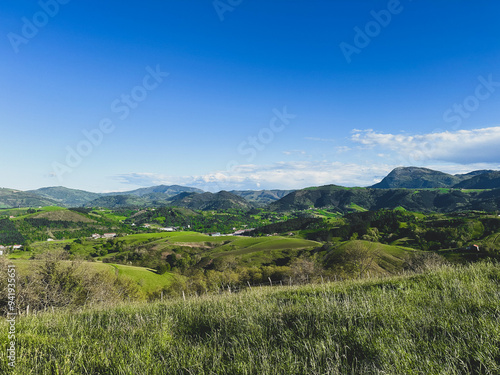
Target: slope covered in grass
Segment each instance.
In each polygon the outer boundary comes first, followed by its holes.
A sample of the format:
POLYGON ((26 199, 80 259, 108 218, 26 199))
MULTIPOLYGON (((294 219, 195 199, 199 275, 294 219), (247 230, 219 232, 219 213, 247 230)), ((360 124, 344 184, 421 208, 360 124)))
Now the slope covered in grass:
MULTIPOLYGON (((384 279, 294 287, 260 288, 237 294, 211 296, 143 305, 126 305, 80 312, 47 314, 24 317, 17 321, 17 364, 12 374, 262 374, 498 374, 500 370, 500 266, 488 262, 465 267, 444 268, 425 274, 384 279)), ((7 343, 7 321, 0 321, 0 346, 5 347, 7 343)), ((4 350, 0 354, 0 372, 7 373, 6 354, 4 350)))
MULTIPOLYGON (((138 267, 127 265, 116 264, 96 262, 82 262, 84 268, 97 272, 105 272, 129 279, 138 286, 142 296, 146 298, 148 294, 156 292, 168 286, 173 282, 174 278, 173 273, 167 272, 161 275, 154 270, 143 267, 138 267)), ((16 267, 18 275, 22 277, 31 275, 35 269, 40 266, 41 261, 18 259, 11 259, 11 261, 16 267)))

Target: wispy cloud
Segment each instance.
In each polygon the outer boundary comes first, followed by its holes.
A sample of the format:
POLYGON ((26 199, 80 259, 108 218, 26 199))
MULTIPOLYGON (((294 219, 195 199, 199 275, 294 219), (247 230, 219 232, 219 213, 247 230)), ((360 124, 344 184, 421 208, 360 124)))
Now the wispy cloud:
POLYGON ((168 185, 177 183, 173 179, 168 176, 160 174, 144 172, 142 173, 135 173, 121 174, 113 176, 113 179, 127 185, 146 187, 163 184, 168 185))
POLYGON ((338 146, 340 147, 336 147, 336 150, 338 154, 347 152, 351 150, 351 148, 347 146, 338 146))
POLYGON ((327 138, 313 137, 305 137, 305 139, 310 141, 325 142, 336 142, 336 140, 331 138, 327 138))
POLYGON ((302 150, 290 150, 286 151, 283 151, 283 154, 288 155, 305 155, 307 154, 306 151, 302 150))

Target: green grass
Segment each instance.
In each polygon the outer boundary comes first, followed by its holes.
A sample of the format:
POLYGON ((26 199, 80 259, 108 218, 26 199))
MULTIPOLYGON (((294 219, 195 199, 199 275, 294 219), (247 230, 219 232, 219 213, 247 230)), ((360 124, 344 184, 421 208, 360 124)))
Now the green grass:
POLYGON ((129 278, 134 281, 140 286, 141 290, 147 293, 151 293, 159 290, 171 284, 174 278, 173 273, 167 272, 162 275, 157 274, 156 271, 148 268, 123 265, 96 263, 107 266, 111 266, 118 271, 118 276, 124 276, 129 278))
POLYGON ((349 206, 349 208, 358 212, 364 212, 368 211, 368 210, 354 203, 351 203, 349 206))
MULTIPOLYGON (((85 267, 96 271, 107 272, 128 278, 135 282, 139 287, 144 296, 157 291, 168 286, 173 282, 174 278, 173 273, 167 272, 162 275, 157 274, 154 270, 148 268, 125 265, 96 262, 84 262, 85 267)), ((29 275, 38 264, 36 260, 15 259, 11 259, 12 263, 15 264, 19 275, 29 275)))
POLYGON ((66 208, 55 206, 44 206, 46 207, 36 208, 37 213, 31 214, 26 213, 31 208, 20 208, 0 209, 0 216, 14 216, 13 220, 17 220, 25 218, 34 216, 42 212, 50 212, 63 210, 67 210, 66 208))
POLYGON ((394 245, 389 245, 358 240, 356 241, 348 241, 340 245, 338 249, 344 250, 351 246, 353 242, 357 242, 363 244, 364 246, 377 254, 372 265, 370 266, 369 271, 373 274, 398 274, 403 268, 403 264, 407 256, 417 253, 420 251, 406 247, 394 245))
POLYGON ((327 211, 323 209, 316 209, 314 213, 320 217, 335 219, 341 216, 339 213, 335 212, 335 213, 327 211))
POLYGON ((99 211, 93 211, 92 213, 99 216, 102 216, 109 220, 116 222, 120 222, 128 218, 126 217, 128 216, 118 215, 112 212, 114 211, 108 210, 101 210, 99 211))
MULTIPOLYGON (((57 312, 19 318, 16 325, 17 341, 17 366, 11 370, 6 366, 6 350, 0 351, 0 372, 15 374, 219 374, 308 374, 500 374, 500 298, 500 266, 492 264, 476 264, 468 267, 445 268, 428 274, 298 287, 259 288, 236 294, 176 300, 160 303, 127 305, 79 312, 57 312)), ((6 348, 8 322, 1 320, 0 325, 0 346, 6 348)))

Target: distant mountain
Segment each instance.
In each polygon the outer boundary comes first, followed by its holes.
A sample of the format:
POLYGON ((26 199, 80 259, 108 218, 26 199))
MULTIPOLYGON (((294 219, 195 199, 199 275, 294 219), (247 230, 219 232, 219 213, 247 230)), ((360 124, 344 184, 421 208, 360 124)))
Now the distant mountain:
POLYGON ((106 195, 98 198, 85 204, 85 207, 98 207, 113 208, 136 207, 146 207, 151 205, 149 199, 131 195, 106 195))
POLYGON ((465 180, 455 185, 454 184, 454 188, 472 189, 495 189, 500 188, 500 171, 488 171, 490 172, 480 174, 465 180))
POLYGON ((209 210, 240 209, 251 209, 253 205, 241 197, 225 191, 222 191, 214 194, 206 192, 202 193, 184 192, 170 198, 167 194, 158 192, 146 194, 141 196, 133 195, 110 195, 102 196, 86 204, 87 207, 101 207, 112 208, 135 207, 148 207, 169 206, 182 207, 197 210, 209 210))
MULTIPOLYGON (((467 183, 464 182, 472 179, 483 182, 482 186, 491 186, 488 188, 500 188, 500 184, 491 181, 485 185, 486 181, 490 178, 484 177, 478 180, 479 176, 482 176, 497 172, 492 170, 480 170, 474 171, 464 174, 459 174, 453 175, 425 168, 413 167, 398 167, 392 171, 380 182, 369 187, 371 188, 384 189, 405 188, 410 189, 433 188, 446 188, 459 187, 464 188, 467 186, 475 186, 475 182, 467 183)), ((466 187, 470 189, 486 189, 477 187, 466 187)))
POLYGON ((465 180, 470 178, 476 176, 483 174, 491 173, 492 172, 497 172, 493 170, 477 170, 464 174, 455 174, 455 176, 460 178, 461 180, 465 180))
POLYGON ((382 189, 407 188, 411 189, 428 188, 444 188, 453 186, 461 181, 459 177, 445 173, 425 168, 413 167, 398 167, 392 171, 380 182, 371 186, 371 188, 382 189))
POLYGON ((295 190, 261 190, 257 191, 251 190, 237 191, 239 190, 234 190, 229 192, 236 195, 237 195, 256 205, 263 206, 278 200, 290 193, 295 190))
POLYGON ((253 205, 243 198, 239 196, 226 191, 221 191, 216 194, 207 192, 201 194, 197 193, 182 193, 175 197, 170 202, 170 206, 183 207, 195 210, 206 210, 204 211, 212 210, 241 209, 247 210, 253 208, 253 205))
POLYGON ((62 186, 55 187, 47 187, 29 191, 28 192, 36 195, 41 197, 53 200, 57 202, 59 206, 70 207, 77 207, 85 205, 85 204, 102 196, 102 194, 94 193, 86 191, 74 189, 70 189, 62 186))
POLYGON ((467 210, 480 210, 491 211, 500 209, 500 189, 482 192, 463 192, 459 190, 453 190, 449 192, 444 192, 437 190, 393 189, 351 188, 345 188, 333 185, 328 185, 315 188, 310 188, 296 191, 269 205, 269 209, 275 211, 282 211, 304 210, 310 208, 330 208, 339 212, 344 213, 360 208, 368 210, 403 208, 410 211, 434 212, 451 212, 467 210))
POLYGON ((199 189, 175 185, 170 186, 162 185, 149 187, 125 192, 97 193, 74 189, 71 189, 60 186, 56 187, 46 187, 26 192, 36 196, 54 201, 57 205, 65 207, 96 206, 115 208, 129 206, 139 206, 144 205, 148 206, 168 204, 169 198, 173 197, 183 192, 191 192, 204 193, 199 189), (126 196, 126 198, 115 198, 119 196, 126 196), (143 197, 145 199, 136 199, 143 197))
POLYGON ((58 202, 48 198, 41 197, 35 194, 29 192, 25 192, 13 189, 1 188, 0 191, 0 208, 6 208, 29 207, 50 206, 54 206, 58 205, 58 202))
POLYGON ((139 196, 139 197, 156 193, 160 193, 168 197, 173 197, 181 193, 186 192, 203 193, 204 191, 200 189, 195 188, 176 185, 160 185, 156 186, 143 188, 140 188, 135 190, 123 192, 116 192, 106 194, 108 195, 130 195, 139 196))

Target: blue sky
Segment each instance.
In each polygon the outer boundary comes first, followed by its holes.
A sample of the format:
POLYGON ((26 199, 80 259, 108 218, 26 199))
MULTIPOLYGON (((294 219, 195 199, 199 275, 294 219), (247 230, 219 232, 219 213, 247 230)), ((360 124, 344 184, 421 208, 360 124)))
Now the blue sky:
POLYGON ((0 8, 0 124, 3 136, 1 157, 2 186, 24 190, 57 185, 99 192, 123 190, 160 184, 183 184, 211 191, 238 189, 295 188, 327 184, 366 186, 378 181, 395 167, 417 165, 454 173, 500 168, 500 25, 497 21, 499 2, 407 0, 374 1, 348 0, 236 0, 108 1, 46 0, 38 1, 4 0, 0 8))

